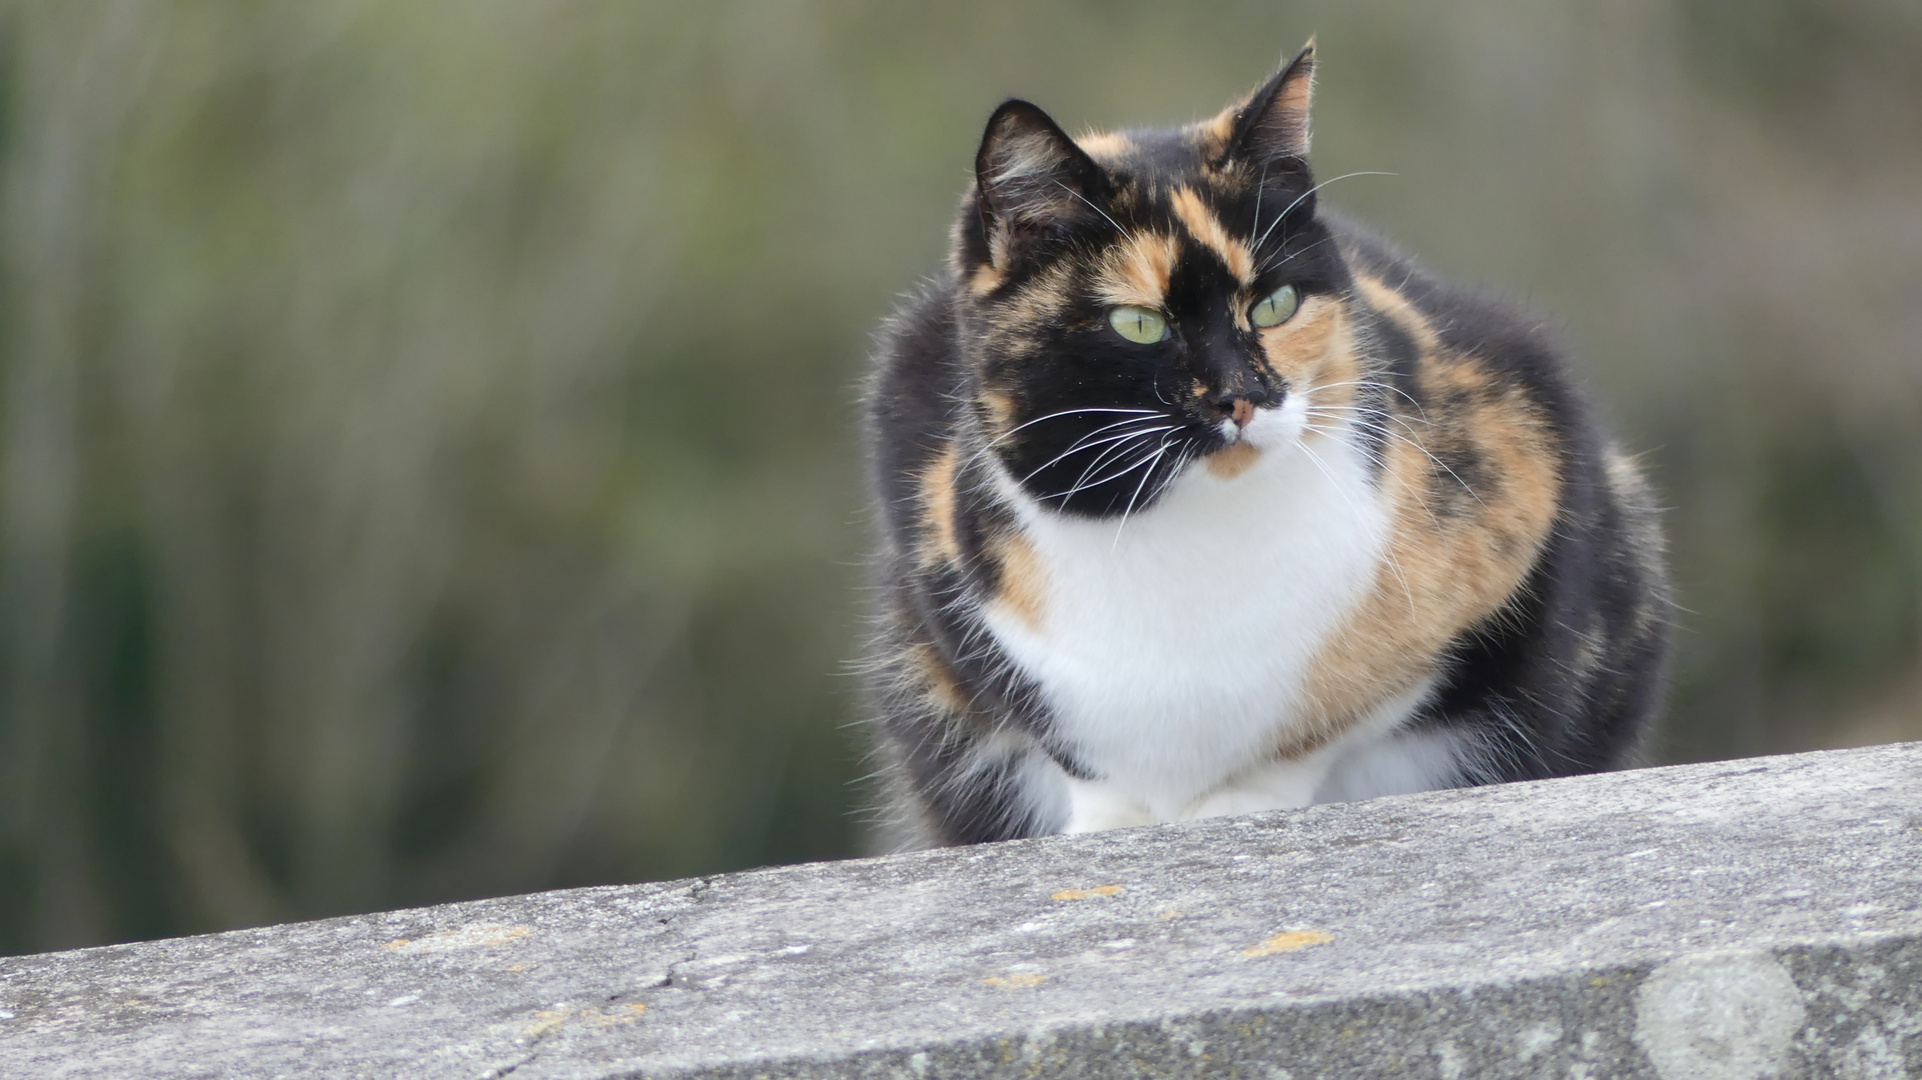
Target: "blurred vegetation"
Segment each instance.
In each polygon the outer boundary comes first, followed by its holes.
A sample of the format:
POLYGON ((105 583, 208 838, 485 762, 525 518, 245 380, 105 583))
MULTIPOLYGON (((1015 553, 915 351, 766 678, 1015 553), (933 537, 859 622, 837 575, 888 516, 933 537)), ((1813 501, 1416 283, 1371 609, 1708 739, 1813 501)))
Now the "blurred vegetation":
POLYGON ((852 680, 864 538, 853 398, 873 324, 938 258, 984 115, 1002 95, 1030 96, 1071 127, 1179 122, 1213 112, 1315 31, 1324 53, 1315 160, 1322 175, 1388 169, 1328 190, 1450 276, 1500 289, 1548 313, 1666 494, 1684 617, 1665 757, 1688 760, 1922 737, 1922 9, 1907 0, 1559 3, 1196 3, 558 2, 8 0, 0 13, 0 953, 37 950, 560 886, 684 875, 856 851, 861 765, 852 680))

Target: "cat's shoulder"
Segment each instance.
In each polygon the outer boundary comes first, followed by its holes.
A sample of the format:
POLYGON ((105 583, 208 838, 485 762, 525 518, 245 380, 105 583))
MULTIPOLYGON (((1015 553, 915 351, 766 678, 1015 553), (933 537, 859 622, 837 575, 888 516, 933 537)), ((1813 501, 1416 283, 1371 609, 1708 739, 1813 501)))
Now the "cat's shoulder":
POLYGON ((1484 288, 1462 285, 1434 273, 1378 231, 1326 206, 1318 215, 1333 237, 1347 266, 1366 296, 1380 297, 1382 290, 1402 299, 1425 318, 1442 346, 1458 351, 1478 352, 1522 350, 1541 353, 1559 352, 1546 318, 1517 301, 1484 288))
POLYGON ((965 399, 965 374, 956 341, 954 284, 949 275, 929 277, 903 297, 876 334, 873 358, 862 395, 866 424, 868 460, 876 470, 875 480, 886 488, 899 477, 915 473, 949 441, 957 413, 965 399))
POLYGON ((1420 342, 1424 358, 1444 357, 1473 365, 1506 385, 1515 386, 1544 407, 1565 431, 1587 426, 1587 400, 1570 370, 1566 348, 1550 319, 1515 299, 1480 287, 1457 284, 1432 272, 1381 233, 1325 206, 1319 216, 1334 238, 1362 299, 1420 342))

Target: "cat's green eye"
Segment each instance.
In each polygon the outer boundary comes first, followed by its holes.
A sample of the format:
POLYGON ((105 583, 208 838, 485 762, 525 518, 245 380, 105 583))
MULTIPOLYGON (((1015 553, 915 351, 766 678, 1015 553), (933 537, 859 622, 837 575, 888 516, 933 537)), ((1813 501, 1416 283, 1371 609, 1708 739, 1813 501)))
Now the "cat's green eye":
POLYGON ((1293 316, 1300 306, 1299 293, 1293 285, 1284 285, 1255 304, 1249 312, 1250 321, 1257 327, 1267 328, 1279 325, 1293 316))
POLYGON ((1169 333, 1165 317, 1151 309, 1135 306, 1120 306, 1111 310, 1109 317, 1110 324, 1116 332, 1129 341, 1142 344, 1153 344, 1168 339, 1169 333))

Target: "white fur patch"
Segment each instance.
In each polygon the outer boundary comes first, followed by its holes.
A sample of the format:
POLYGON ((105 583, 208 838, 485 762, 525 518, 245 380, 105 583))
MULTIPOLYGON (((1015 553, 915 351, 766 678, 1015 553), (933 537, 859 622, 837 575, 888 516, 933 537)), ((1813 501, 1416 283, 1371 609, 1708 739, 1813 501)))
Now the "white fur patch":
POLYGON ((1390 529, 1389 511, 1370 480, 1366 455, 1343 434, 1303 437, 1306 403, 1292 395, 1279 409, 1262 409, 1240 435, 1263 452, 1249 468, 1228 480, 1192 464, 1154 506, 1119 521, 1087 521, 1044 510, 1004 477, 1003 490, 1018 508, 1045 582, 1038 626, 990 604, 985 613, 991 631, 1013 662, 1039 685, 1074 756, 1103 779, 1089 784, 1054 774, 1067 789, 1063 827, 1075 831, 1308 804, 1358 738, 1383 739, 1417 707, 1427 687, 1388 706, 1359 730, 1299 762, 1273 763, 1273 754, 1307 713, 1302 688, 1311 662, 1329 635, 1367 594, 1375 579, 1390 529))
POLYGON ((1475 746, 1473 737, 1456 731, 1399 732, 1356 747, 1334 764, 1327 777, 1313 794, 1314 803, 1343 802, 1436 789, 1459 783, 1464 762, 1473 759, 1475 746))

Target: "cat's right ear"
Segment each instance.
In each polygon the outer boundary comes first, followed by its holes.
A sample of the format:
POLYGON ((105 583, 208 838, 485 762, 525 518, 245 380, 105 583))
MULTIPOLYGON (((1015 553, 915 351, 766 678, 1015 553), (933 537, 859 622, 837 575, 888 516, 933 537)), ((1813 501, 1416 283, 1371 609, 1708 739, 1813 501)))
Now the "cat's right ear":
POLYGON ((1219 118, 1230 131, 1221 160, 1239 159, 1263 163, 1306 158, 1310 142, 1310 119, 1315 71, 1315 41, 1311 38, 1292 61, 1241 104, 1219 118))
POLYGON ((1023 258, 1038 240, 1063 231, 1083 215, 1098 212, 1093 205, 1104 196, 1104 177, 1098 165, 1041 109, 1023 100, 1009 100, 997 108, 988 122, 975 162, 979 212, 994 267, 1004 272, 1023 258))

